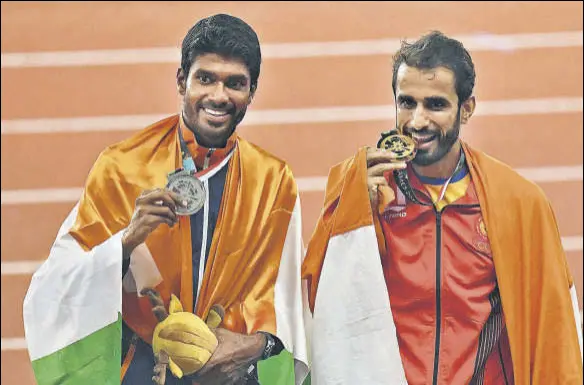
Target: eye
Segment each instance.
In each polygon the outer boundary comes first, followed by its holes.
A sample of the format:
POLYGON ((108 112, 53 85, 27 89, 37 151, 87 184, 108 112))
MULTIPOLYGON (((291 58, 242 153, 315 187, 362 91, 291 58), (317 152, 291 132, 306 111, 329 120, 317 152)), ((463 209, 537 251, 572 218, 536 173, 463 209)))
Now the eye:
POLYGON ((414 108, 416 104, 415 101, 409 98, 402 98, 404 99, 399 99, 399 101, 398 103, 400 108, 409 109, 414 108))
POLYGON ((232 80, 234 81, 230 81, 227 83, 227 87, 228 87, 235 90, 243 90, 247 86, 247 82, 244 80, 232 80))
POLYGON ((446 108, 447 106, 448 108, 448 103, 443 100, 432 100, 427 103, 427 108, 431 110, 441 110, 446 108))
POLYGON ((212 79, 209 75, 205 74, 200 74, 196 76, 196 79, 202 84, 208 84, 212 83, 212 79))

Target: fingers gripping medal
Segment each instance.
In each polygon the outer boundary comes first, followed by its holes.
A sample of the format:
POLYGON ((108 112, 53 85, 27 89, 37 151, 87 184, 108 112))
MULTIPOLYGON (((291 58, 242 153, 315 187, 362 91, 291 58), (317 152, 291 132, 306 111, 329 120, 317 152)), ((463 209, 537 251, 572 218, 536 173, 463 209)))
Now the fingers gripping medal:
POLYGON ((167 188, 177 194, 188 203, 186 206, 177 206, 176 210, 176 214, 180 215, 189 216, 195 214, 203 207, 205 200, 205 188, 203 184, 192 172, 182 169, 178 169, 168 175, 168 179, 167 188))
POLYGON ((392 153, 395 157, 395 162, 409 162, 416 156, 416 144, 414 140, 408 136, 399 134, 395 130, 393 131, 385 132, 381 133, 381 137, 377 144, 377 148, 386 150, 392 153))
MULTIPOLYGON (((410 137, 405 135, 399 134, 397 130, 390 131, 381 133, 381 137, 377 144, 377 148, 389 151, 395 156, 395 162, 408 162, 414 159, 417 151, 416 142, 410 137)), ((404 168, 392 171, 398 187, 410 201, 420 204, 427 205, 417 198, 409 182, 407 172, 404 168)))

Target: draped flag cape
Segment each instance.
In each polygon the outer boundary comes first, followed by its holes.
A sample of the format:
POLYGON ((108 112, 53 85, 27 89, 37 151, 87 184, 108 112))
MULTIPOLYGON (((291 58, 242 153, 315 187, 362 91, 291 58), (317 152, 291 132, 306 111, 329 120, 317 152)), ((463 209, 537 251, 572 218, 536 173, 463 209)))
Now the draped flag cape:
POLYGON ((181 217, 175 227, 159 226, 142 245, 142 255, 132 259, 129 271, 122 283, 122 256, 121 235, 130 222, 136 199, 144 190, 165 187, 168 173, 182 166, 178 135, 179 117, 174 115, 150 126, 128 139, 109 147, 100 154, 89 175, 82 196, 63 224, 47 260, 34 275, 25 299, 23 312, 27 345, 38 384, 120 384, 121 318, 145 341, 150 343, 156 322, 149 301, 135 292, 146 282, 141 275, 149 263, 159 279, 156 286, 167 306, 171 293, 179 297, 186 311, 193 311, 204 320, 212 304, 221 304, 226 310, 223 326, 232 331, 249 334, 259 330, 275 334, 284 344, 289 360, 277 360, 277 368, 269 368, 270 359, 260 363, 260 380, 264 383, 301 383, 308 370, 308 353, 305 325, 305 291, 301 285, 300 272, 302 260, 301 215, 296 183, 287 164, 238 136, 229 162, 223 197, 195 310, 193 299, 190 217, 181 217))
MULTIPOLYGON (((352 157, 332 168, 327 181, 324 208, 309 244, 303 267, 303 276, 308 282, 310 307, 313 313, 312 334, 312 385, 337 384, 406 384, 405 376, 380 258, 385 244, 377 215, 373 215, 368 196, 366 151, 363 147, 352 157)), ((537 185, 525 179, 504 164, 463 143, 470 174, 476 189, 491 246, 509 339, 516 385, 582 384, 582 334, 576 294, 573 279, 569 271, 555 216, 549 202, 537 185)), ((395 196, 383 199, 391 201, 395 196)))

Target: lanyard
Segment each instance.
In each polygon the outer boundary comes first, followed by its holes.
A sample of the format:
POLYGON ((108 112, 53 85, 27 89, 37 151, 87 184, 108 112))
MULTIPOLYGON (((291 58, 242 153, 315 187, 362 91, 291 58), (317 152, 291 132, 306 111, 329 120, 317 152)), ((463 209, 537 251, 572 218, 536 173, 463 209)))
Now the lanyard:
MULTIPOLYGON (((193 175, 198 172, 197 168, 186 143, 183 136, 181 127, 178 128, 180 146, 181 148, 183 169, 193 174, 193 175)), ((203 169, 207 169, 209 165, 211 157, 215 150, 215 148, 209 148, 208 152, 205 157, 203 169)))
POLYGON ((451 175, 445 183, 438 198, 435 202, 430 203, 426 203, 419 200, 416 196, 409 182, 408 174, 406 169, 400 169, 394 171, 394 176, 398 187, 407 198, 411 201, 418 204, 426 206, 434 205, 441 201, 445 194, 447 187, 454 176, 464 165, 465 157, 464 153, 461 148, 461 153, 457 164, 454 170, 451 175))
POLYGON ((181 149, 182 161, 183 169, 187 171, 192 172, 193 174, 197 172, 197 169, 183 136, 181 126, 178 129, 180 145, 181 149))

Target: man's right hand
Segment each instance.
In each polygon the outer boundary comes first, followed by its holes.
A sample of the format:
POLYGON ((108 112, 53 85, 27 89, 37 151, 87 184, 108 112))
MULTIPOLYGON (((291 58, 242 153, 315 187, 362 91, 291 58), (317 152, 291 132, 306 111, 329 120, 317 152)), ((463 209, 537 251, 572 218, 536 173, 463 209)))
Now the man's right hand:
POLYGON ((178 220, 176 209, 177 205, 184 206, 181 198, 174 192, 164 189, 145 190, 136 200, 136 206, 131 220, 122 237, 122 245, 124 258, 127 259, 135 248, 146 240, 149 234, 155 230, 160 225, 164 223, 171 227, 175 225, 178 220))
POLYGON ((374 211, 377 207, 379 198, 378 191, 379 186, 389 186, 384 174, 389 171, 406 168, 406 163, 397 161, 394 155, 390 152, 382 149, 372 148, 367 148, 367 181, 371 206, 374 211))

